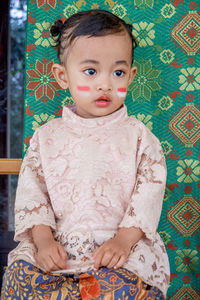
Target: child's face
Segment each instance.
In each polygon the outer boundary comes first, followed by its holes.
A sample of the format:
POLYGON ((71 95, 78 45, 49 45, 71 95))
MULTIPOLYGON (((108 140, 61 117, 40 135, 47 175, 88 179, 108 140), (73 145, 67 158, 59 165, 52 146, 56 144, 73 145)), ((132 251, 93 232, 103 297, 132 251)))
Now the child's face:
POLYGON ((91 118, 103 116, 110 114, 119 109, 124 102, 128 86, 132 81, 137 72, 136 67, 131 67, 132 53, 131 41, 130 38, 126 32, 99 37, 78 37, 73 44, 68 50, 65 60, 65 66, 54 65, 53 70, 55 76, 59 84, 65 89, 69 88, 71 94, 73 99, 76 104, 76 113, 80 116, 86 118, 91 118))

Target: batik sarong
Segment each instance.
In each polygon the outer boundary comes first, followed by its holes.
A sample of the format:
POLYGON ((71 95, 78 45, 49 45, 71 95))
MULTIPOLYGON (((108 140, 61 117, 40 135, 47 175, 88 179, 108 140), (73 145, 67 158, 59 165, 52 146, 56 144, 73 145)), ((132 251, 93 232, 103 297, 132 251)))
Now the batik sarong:
POLYGON ((20 260, 13 263, 6 271, 4 275, 1 300, 10 300, 8 299, 23 300, 29 299, 40 300, 74 300, 78 299, 89 300, 96 299, 115 300, 113 299, 122 300, 132 299, 143 300, 149 300, 151 299, 160 300, 164 299, 160 290, 145 283, 137 276, 129 271, 123 268, 116 270, 103 267, 97 271, 92 271, 76 275, 71 275, 50 273, 46 273, 29 263, 22 260, 20 260))

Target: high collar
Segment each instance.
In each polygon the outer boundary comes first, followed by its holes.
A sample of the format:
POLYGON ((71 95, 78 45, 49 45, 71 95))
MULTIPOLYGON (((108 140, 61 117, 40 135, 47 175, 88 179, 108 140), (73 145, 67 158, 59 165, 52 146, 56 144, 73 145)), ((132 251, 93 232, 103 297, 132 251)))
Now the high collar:
POLYGON ((110 125, 110 126, 117 125, 121 124, 128 116, 127 113, 127 109, 125 105, 123 105, 120 109, 116 111, 111 114, 105 116, 93 118, 83 118, 76 114, 76 106, 74 105, 66 105, 68 106, 64 106, 62 116, 64 121, 67 121, 69 127, 76 128, 86 128, 90 129, 95 128, 101 128, 110 125))

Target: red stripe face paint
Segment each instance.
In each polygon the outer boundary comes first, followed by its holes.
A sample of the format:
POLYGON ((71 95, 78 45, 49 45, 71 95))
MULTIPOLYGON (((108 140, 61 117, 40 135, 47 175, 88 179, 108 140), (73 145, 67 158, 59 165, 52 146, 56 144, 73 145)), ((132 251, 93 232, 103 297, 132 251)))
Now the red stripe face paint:
POLYGON ((127 89, 125 88, 118 88, 118 92, 126 92, 127 89))
POLYGON ((127 89, 125 88, 118 88, 117 91, 117 95, 122 98, 125 98, 126 96, 127 89))
POLYGON ((90 91, 90 87, 88 86, 77 86, 77 89, 80 91, 86 92, 90 91))

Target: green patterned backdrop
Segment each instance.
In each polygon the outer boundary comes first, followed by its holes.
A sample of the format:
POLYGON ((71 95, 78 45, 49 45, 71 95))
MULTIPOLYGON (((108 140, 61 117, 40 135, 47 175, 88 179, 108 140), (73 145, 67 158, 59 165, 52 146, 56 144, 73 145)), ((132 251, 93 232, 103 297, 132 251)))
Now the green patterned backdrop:
POLYGON ((57 61, 57 52, 52 47, 53 40, 49 32, 49 26, 58 18, 65 19, 77 11, 95 8, 109 10, 133 25, 133 33, 138 39, 139 45, 135 52, 135 63, 139 72, 130 87, 126 103, 129 115, 139 119, 160 139, 166 159, 168 170, 167 184, 159 230, 166 246, 170 261, 171 269, 171 281, 167 299, 200 299, 200 237, 198 232, 200 224, 200 210, 198 189, 200 185, 200 159, 199 144, 200 134, 199 130, 200 116, 198 108, 200 92, 200 0, 193 1, 183 0, 144 0, 118 1, 108 0, 102 1, 82 0, 75 1, 59 0, 28 0, 28 12, 26 50, 25 116, 24 145, 24 154, 28 147, 30 139, 35 129, 52 119, 61 116, 63 105, 74 102, 68 92, 62 91, 56 83, 51 72, 52 63, 57 61))

